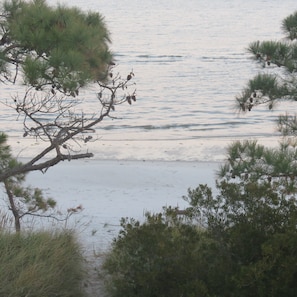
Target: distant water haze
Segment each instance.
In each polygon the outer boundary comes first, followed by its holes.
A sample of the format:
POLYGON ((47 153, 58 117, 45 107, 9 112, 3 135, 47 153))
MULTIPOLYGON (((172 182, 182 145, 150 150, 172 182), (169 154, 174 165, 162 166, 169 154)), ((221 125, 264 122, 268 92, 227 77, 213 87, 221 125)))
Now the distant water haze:
MULTIPOLYGON (((275 120, 279 114, 295 107, 291 104, 279 105, 273 112, 265 108, 258 108, 247 114, 238 115, 234 108, 236 95, 240 93, 247 81, 260 71, 266 71, 254 63, 246 50, 249 43, 258 40, 274 40, 283 38, 281 27, 282 20, 297 9, 297 1, 289 0, 253 0, 249 1, 237 0, 181 0, 171 1, 105 0, 101 1, 87 0, 70 0, 61 2, 85 10, 99 11, 104 17, 111 34, 113 51, 118 65, 117 70, 125 75, 133 69, 137 91, 137 102, 131 106, 127 104, 117 108, 115 115, 117 119, 106 121, 99 126, 96 132, 97 141, 89 144, 88 151, 93 151, 97 159, 178 160, 191 161, 207 160, 214 161, 223 159, 226 146, 234 140, 249 139, 256 139, 268 145, 276 145, 279 136, 275 130, 275 120)), ((29 139, 23 139, 22 125, 21 121, 16 122, 16 114, 8 108, 1 107, 1 130, 9 134, 11 145, 16 153, 23 157, 30 156, 32 150, 39 149, 40 145, 29 139)), ((1 85, 1 100, 9 100, 16 88, 1 85)), ((95 90, 85 90, 84 95, 91 100, 96 100, 95 90)), ((81 107, 86 112, 90 112, 93 108, 91 103, 81 107)), ((55 5, 57 1, 49 0, 48 4, 55 5)))

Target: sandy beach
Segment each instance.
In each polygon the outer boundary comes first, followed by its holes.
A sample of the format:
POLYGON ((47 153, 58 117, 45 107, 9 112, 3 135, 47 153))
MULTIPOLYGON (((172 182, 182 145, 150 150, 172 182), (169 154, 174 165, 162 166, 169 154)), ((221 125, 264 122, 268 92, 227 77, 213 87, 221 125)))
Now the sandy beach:
MULTIPOLYGON (((87 250, 92 249, 100 252, 106 250, 120 229, 119 225, 121 217, 132 217, 142 221, 145 211, 157 212, 161 211, 163 206, 172 206, 182 208, 187 206, 182 196, 187 194, 188 188, 194 188, 201 184, 215 185, 215 178, 216 170, 220 167, 218 162, 186 162, 154 161, 119 161, 89 159, 62 163, 51 168, 44 174, 40 172, 33 172, 27 175, 27 183, 34 187, 42 188, 46 195, 57 200, 59 211, 66 213, 68 208, 82 206, 83 211, 71 217, 67 223, 69 227, 74 227, 78 232, 84 246, 87 250)), ((35 226, 39 227, 47 224, 46 220, 35 222, 35 226)))

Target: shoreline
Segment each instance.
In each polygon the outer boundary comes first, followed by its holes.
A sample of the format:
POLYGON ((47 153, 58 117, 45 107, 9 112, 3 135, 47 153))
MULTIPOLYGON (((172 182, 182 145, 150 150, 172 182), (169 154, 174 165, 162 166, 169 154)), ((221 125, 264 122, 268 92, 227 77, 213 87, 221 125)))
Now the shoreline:
MULTIPOLYGON (((156 141, 150 140, 145 141, 137 140, 107 140, 103 138, 97 141, 91 142, 87 144, 82 144, 75 148, 79 153, 91 152, 94 156, 90 159, 84 160, 104 161, 102 160, 117 161, 147 161, 160 162, 164 161, 179 162, 223 162, 227 157, 227 149, 234 141, 243 140, 255 140, 260 144, 270 147, 277 147, 280 139, 277 135, 272 138, 268 137, 266 138, 252 137, 240 138, 228 137, 215 139, 210 138, 185 139, 180 141, 166 140, 160 140, 156 141)), ((8 137, 8 143, 12 150, 14 156, 21 160, 28 159, 32 156, 38 155, 46 146, 44 142, 35 142, 30 139, 22 139, 19 142, 18 138, 8 137)), ((62 153, 68 154, 68 150, 62 150, 62 153)))

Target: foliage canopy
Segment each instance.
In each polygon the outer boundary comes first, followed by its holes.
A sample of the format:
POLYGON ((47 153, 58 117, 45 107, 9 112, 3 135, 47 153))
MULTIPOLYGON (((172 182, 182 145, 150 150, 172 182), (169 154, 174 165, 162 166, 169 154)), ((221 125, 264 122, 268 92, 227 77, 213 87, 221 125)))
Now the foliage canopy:
POLYGON ((273 108, 276 102, 287 100, 297 101, 297 79, 296 75, 297 65, 297 46, 295 42, 297 29, 297 11, 283 20, 282 27, 287 39, 280 41, 255 41, 249 44, 248 50, 256 61, 261 64, 266 71, 258 74, 248 82, 241 95, 237 97, 237 105, 240 111, 251 111, 256 105, 266 104, 270 110, 273 108))
POLYGON ((20 67, 22 72, 24 83, 37 89, 42 89, 48 86, 68 94, 76 94, 80 88, 93 81, 102 81, 106 79, 108 68, 113 58, 108 46, 109 40, 109 33, 104 23, 103 17, 98 13, 93 12, 85 13, 76 8, 70 8, 60 5, 55 8, 48 6, 44 0, 36 0, 28 2, 19 0, 4 1, 0 19, 1 29, 0 33, 2 37, 0 44, 0 67, 3 80, 16 81, 20 67))

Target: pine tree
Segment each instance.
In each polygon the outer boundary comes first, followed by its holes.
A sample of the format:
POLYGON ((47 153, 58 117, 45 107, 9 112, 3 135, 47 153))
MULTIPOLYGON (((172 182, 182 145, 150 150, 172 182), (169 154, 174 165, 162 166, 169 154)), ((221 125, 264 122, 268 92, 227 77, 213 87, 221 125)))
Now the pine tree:
POLYGON ((114 74, 114 59, 110 49, 110 34, 102 16, 96 12, 84 12, 78 8, 59 5, 51 8, 44 0, 25 1, 21 0, 7 0, 0 5, 0 82, 22 85, 24 90, 12 96, 11 101, 0 102, 12 108, 16 113, 18 119, 23 121, 23 131, 20 131, 20 137, 29 137, 37 141, 44 142, 45 146, 38 154, 25 164, 19 164, 0 173, 0 182, 10 177, 36 170, 44 171, 62 161, 93 157, 93 154, 86 149, 82 151, 82 147, 93 138, 96 126, 115 111, 116 106, 125 102, 131 105, 136 99, 135 90, 130 91, 129 86, 134 85, 132 79, 134 75, 132 71, 126 75, 114 74), (80 90, 91 85, 94 90, 94 97, 81 95, 80 90), (85 103, 89 100, 93 103, 93 111, 85 111, 85 103))
POLYGON ((36 0, 28 2, 17 0, 3 2, 0 21, 1 25, 1 36, 0 67, 3 80, 8 80, 14 82, 19 74, 19 67, 22 71, 25 84, 34 87, 38 90, 49 86, 66 94, 75 95, 80 88, 93 81, 103 81, 107 78, 108 68, 113 58, 109 48, 110 37, 102 16, 98 13, 93 12, 83 13, 81 10, 60 5, 55 8, 48 6, 44 0, 36 0))
MULTIPOLYGON (((296 42, 297 34, 297 11, 283 20, 282 24, 282 28, 285 34, 285 39, 280 41, 259 41, 253 42, 249 45, 248 50, 252 55, 254 59, 264 67, 265 71, 258 74, 247 83, 240 96, 236 98, 238 109, 243 112, 251 111, 259 105, 265 105, 270 109, 274 108, 275 104, 284 101, 297 101, 297 78, 296 74, 297 66, 297 46, 296 42)), ((297 119, 296 115, 285 114, 279 116, 277 123, 278 130, 285 136, 279 147, 273 149, 262 146, 253 141, 236 142, 230 145, 227 151, 227 162, 222 168, 220 175, 229 178, 239 178, 242 180, 260 180, 274 182, 282 182, 288 193, 292 193, 296 191, 296 187, 297 165, 296 161, 297 153, 297 119)))
MULTIPOLYGON (((129 86, 133 85, 132 79, 134 75, 132 71, 123 77, 119 74, 114 74, 114 58, 110 48, 110 35, 102 15, 97 12, 85 12, 77 8, 60 5, 53 7, 48 5, 45 0, 7 0, 0 3, 0 83, 18 85, 18 94, 11 94, 11 100, 0 99, 0 103, 4 104, 9 107, 23 123, 23 131, 19 131, 20 141, 24 136, 43 144, 40 150, 25 163, 19 162, 12 154, 12 148, 6 145, 7 136, 4 131, 0 131, 0 180, 7 195, 9 208, 14 215, 16 231, 20 231, 20 220, 25 215, 47 210, 55 206, 55 202, 51 199, 45 199, 40 189, 32 189, 24 186, 25 177, 27 173, 38 169, 44 173, 51 167, 65 160, 69 161, 84 158, 90 158, 94 155, 86 149, 82 149, 88 142, 92 141, 96 126, 108 117, 116 117, 111 115, 115 110, 116 106, 125 102, 131 105, 136 99, 135 90, 130 91, 129 86), (91 86, 94 90, 94 99, 90 95, 85 96, 80 93, 81 89, 91 86), (84 110, 85 104, 90 99, 94 108, 91 112, 84 110)), ((78 211, 73 207, 69 213, 78 211)))

